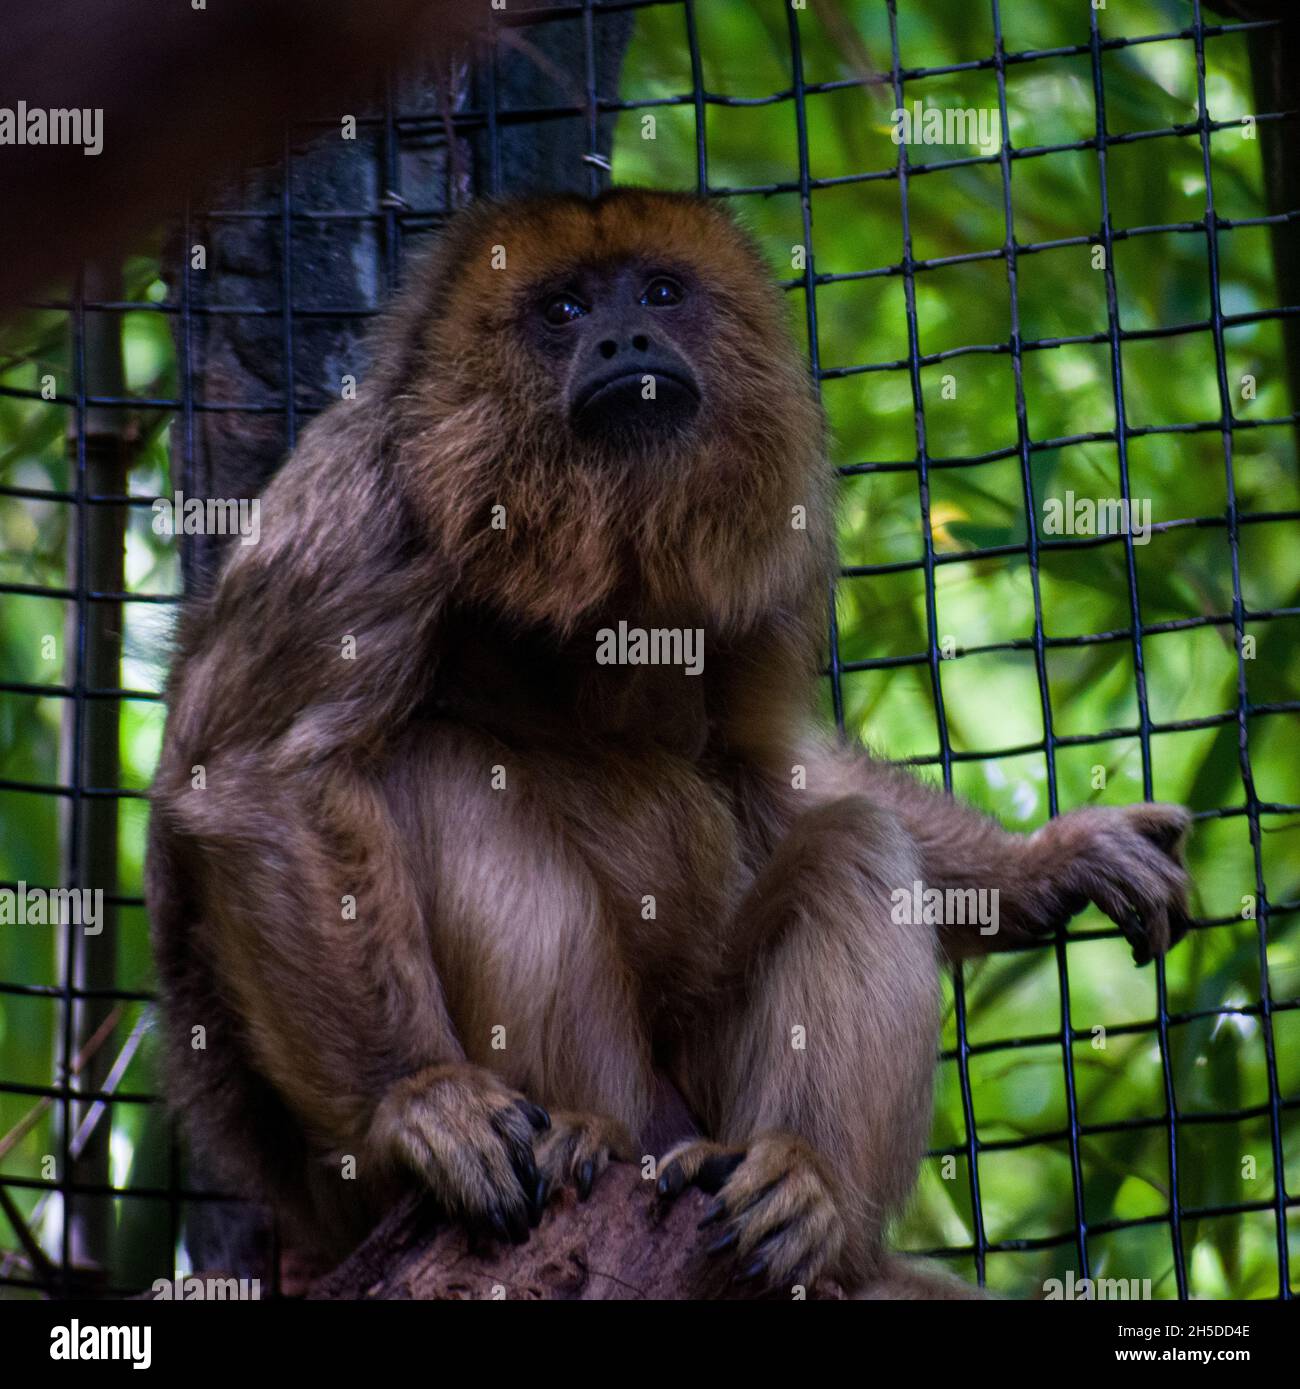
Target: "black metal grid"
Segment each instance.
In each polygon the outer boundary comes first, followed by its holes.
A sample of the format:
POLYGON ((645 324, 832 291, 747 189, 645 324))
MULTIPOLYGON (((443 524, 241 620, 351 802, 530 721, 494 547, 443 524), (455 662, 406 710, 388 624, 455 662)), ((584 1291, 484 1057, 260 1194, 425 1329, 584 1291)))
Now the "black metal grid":
MULTIPOLYGON (((1285 1188, 1282 1113, 1300 1108, 1300 1098, 1280 1094, 1272 1019, 1300 1002, 1270 997, 1266 952, 1270 922, 1300 909, 1300 902, 1269 902, 1261 846, 1260 816, 1300 813, 1300 805, 1261 802, 1255 791, 1248 737, 1252 720, 1300 712, 1300 700, 1253 704, 1240 645, 1247 623, 1300 616, 1300 609, 1247 610, 1241 596, 1240 527, 1300 521, 1298 511, 1244 513, 1237 507, 1233 436, 1242 429, 1292 429, 1300 416, 1236 419, 1228 387, 1224 330, 1240 324, 1300 315, 1300 304, 1249 314, 1224 314, 1219 295, 1219 232, 1298 221, 1297 208, 1243 220, 1215 213, 1209 135, 1236 123, 1209 119, 1205 83, 1206 38, 1270 27, 1265 22, 1212 24, 1193 0, 1185 28, 1118 40, 1103 38, 1091 10, 1089 43, 1032 51, 1005 51, 999 0, 990 0, 995 41, 991 56, 940 67, 906 68, 900 50, 895 0, 885 0, 891 36, 889 73, 813 84, 803 77, 799 12, 785 4, 792 67, 789 87, 757 99, 705 91, 695 0, 585 0, 523 15, 500 15, 498 25, 520 27, 562 17, 583 21, 582 104, 503 110, 496 103, 496 49, 482 61, 483 101, 451 112, 398 110, 390 87, 380 116, 360 122, 380 128, 384 186, 399 196, 331 218, 375 225, 380 229, 385 284, 395 284, 407 236, 440 224, 441 210, 412 208, 400 197, 398 157, 403 141, 450 123, 456 134, 486 136, 487 158, 477 181, 488 194, 501 186, 500 132, 510 124, 583 116, 593 152, 600 115, 666 106, 690 106, 695 116, 696 187, 704 195, 740 199, 798 192, 808 267, 785 288, 804 295, 812 373, 817 382, 861 372, 907 372, 914 407, 916 448, 913 458, 839 466, 841 477, 899 471, 915 473, 920 495, 922 559, 891 564, 842 566, 841 575, 857 579, 920 568, 925 589, 928 648, 912 655, 841 661, 832 609, 828 672, 836 718, 844 724, 843 682, 859 671, 926 666, 936 711, 938 752, 909 761, 937 766, 949 790, 957 762, 1033 753, 1045 757, 1050 810, 1057 813, 1057 750, 1131 736, 1140 741, 1144 795, 1152 796, 1152 735, 1227 725, 1236 726, 1245 803, 1201 812, 1199 818, 1247 817, 1253 854, 1259 950, 1259 1002, 1196 1012, 1170 1013, 1163 962, 1157 962, 1157 1016, 1110 1030, 1114 1035, 1147 1033, 1158 1041, 1164 1077, 1164 1114, 1094 1125, 1080 1119, 1071 1046, 1089 1035, 1070 1019, 1066 933, 1041 947, 1055 952, 1061 1004, 1060 1030, 978 1044, 970 1042, 962 972, 955 975, 956 1048, 943 1054, 958 1067, 966 1141, 942 1152, 966 1159, 974 1236, 971 1244, 927 1252, 971 1260, 982 1283, 990 1253, 1075 1243, 1079 1277, 1090 1276, 1089 1238, 1139 1224, 1168 1226, 1179 1297, 1189 1295, 1182 1226, 1190 1218, 1270 1212, 1276 1225, 1278 1295, 1291 1296, 1287 1213, 1300 1199, 1285 1188), (1232 569, 1231 612, 1144 624, 1131 535, 1046 540, 1036 533, 1032 459, 1036 453, 1095 441, 1116 445, 1119 495, 1129 498, 1128 443, 1147 434, 1216 432, 1221 436, 1228 503, 1226 513, 1159 522, 1155 529, 1222 528, 1232 569), (997 651, 1032 650, 1041 701, 1043 738, 1013 747, 967 753, 952 748, 945 711, 935 592, 937 566, 1024 553, 1034 589, 1033 636, 963 649, 957 658, 997 651), (805 102, 809 95, 872 83, 887 84, 900 107, 907 82, 976 70, 994 73, 1004 135, 997 153, 913 164, 900 144, 896 166, 832 178, 811 175, 805 102), (1267 1104, 1233 1114, 1179 1114, 1170 1063, 1169 1030, 1198 1019, 1232 1014, 1256 1017, 1264 1039, 1269 1090, 1267 1104), (921 368, 967 354, 1008 354, 1015 380, 1016 445, 972 456, 934 456, 927 443, 921 368), (1210 319, 1135 330, 1120 328, 1112 249, 1121 240, 1160 233, 1204 237, 1209 255, 1210 319), (978 1164, 979 1154, 1063 1140, 1069 1144, 1075 1228, 1042 1238, 992 1241, 984 1230, 978 1164), (1220 406, 1219 417, 1189 424, 1132 427, 1126 419, 1121 343, 1198 332, 1213 336, 1220 406), (991 1143, 978 1135, 970 1073, 972 1057, 1039 1043, 1061 1048, 1068 1109, 1066 1131, 991 1143), (612 100, 596 92, 594 27, 601 14, 652 6, 680 7, 693 89, 668 98, 612 100), (1108 150, 1116 145, 1195 134, 1200 142, 1207 191, 1203 216, 1154 226, 1114 227, 1105 190, 1108 150), (1236 707, 1204 718, 1157 723, 1149 711, 1142 645, 1151 634, 1211 625, 1231 628, 1239 651, 1236 707), (1108 50, 1172 39, 1195 45, 1198 108, 1196 121, 1118 135, 1107 132, 1101 55, 1108 50), (1266 1117, 1271 1141, 1275 1190, 1271 1199, 1191 1210, 1178 1196, 1178 1134, 1190 1123, 1266 1117), (970 254, 920 259, 913 256, 909 190, 913 178, 981 162, 1000 170, 1005 227, 1002 246, 970 254), (1029 531, 1025 544, 938 553, 930 513, 930 477, 935 470, 975 467, 1008 457, 1018 459, 1029 531), (1080 1142, 1085 1135, 1154 1127, 1167 1133, 1171 1195, 1167 1214, 1090 1225, 1084 1206, 1080 1142), (1109 354, 1116 429, 1039 439, 1030 432, 1022 373, 1025 355, 1070 344, 1105 344, 1109 354), (1021 335, 1017 278, 1021 258, 1064 246, 1104 246, 1107 331, 1077 336, 1029 339, 1021 335), (1038 564, 1044 551, 1121 544, 1125 551, 1130 621, 1126 627, 1062 639, 1044 633, 1038 564), (1139 716, 1136 726, 1068 736, 1055 733, 1045 653, 1096 642, 1132 644, 1139 716), (1008 270, 1008 339, 925 354, 920 347, 915 281, 937 267, 1000 259, 1008 270), (903 257, 894 263, 844 274, 817 274, 813 252, 813 200, 822 188, 872 182, 899 186, 903 257), (818 353, 817 290, 830 283, 900 276, 904 287, 908 352, 904 358, 823 370, 818 353), (1012 217, 1012 163, 1080 149, 1096 151, 1103 202, 1100 225, 1071 238, 1018 244, 1012 217), (1096 111, 1095 135, 1068 143, 1016 148, 1007 137, 1007 70, 1044 59, 1074 56, 1090 60, 1096 111), (769 185, 722 187, 710 182, 705 116, 707 106, 788 105, 798 133, 798 177, 769 185)), ((295 205, 288 177, 277 212, 204 212, 206 219, 277 217, 283 245, 278 302, 249 307, 194 305, 187 265, 176 298, 162 303, 88 298, 80 282, 70 302, 43 305, 67 310, 73 348, 73 389, 52 402, 67 414, 75 442, 75 486, 65 491, 3 485, 0 498, 56 502, 73 510, 81 562, 74 582, 59 586, 1 583, 0 594, 56 599, 76 606, 78 639, 70 684, 0 683, 6 695, 68 701, 74 774, 69 785, 0 779, 0 791, 62 798, 74 827, 94 800, 138 798, 138 789, 85 784, 79 770, 87 709, 93 701, 157 701, 158 692, 92 684, 85 677, 89 614, 104 605, 173 603, 173 594, 95 590, 84 582, 87 518, 94 507, 150 507, 153 497, 95 492, 87 482, 86 425, 88 409, 176 411, 185 474, 193 461, 196 414, 206 410, 280 414, 291 447, 303 412, 293 381, 295 326, 307 319, 345 313, 293 302, 292 227, 321 215, 295 205), (277 399, 214 403, 196 400, 189 366, 193 325, 199 314, 266 313, 281 319, 287 390, 277 399), (177 398, 96 395, 87 390, 84 354, 87 314, 174 314, 180 322, 177 398)), ((126 1188, 71 1180, 74 1137, 90 1106, 156 1105, 157 1095, 121 1089, 116 1065, 103 1088, 86 1088, 63 1066, 47 1086, 0 1080, 0 1090, 51 1103, 61 1111, 60 1179, 0 1176, 1 1213, 13 1215, 7 1189, 34 1188, 63 1201, 115 1198, 167 1203, 174 1249, 184 1202, 227 1198, 183 1187, 174 1137, 166 1186, 126 1188)), ((79 988, 66 964, 75 949, 70 926, 61 981, 0 980, 0 994, 46 1000, 59 1011, 64 1056, 75 1056, 74 1004, 96 998, 123 1005, 150 1001, 148 990, 79 988)), ((65 1217, 60 1257, 47 1262, 21 1233, 11 1245, 28 1253, 28 1268, 0 1272, 0 1288, 77 1289, 65 1217)), ((587 176, 593 194, 603 183, 600 161, 591 159, 587 176)), ((1258 123, 1293 120, 1296 111, 1258 112, 1258 123)), ((68 884, 82 883, 75 851, 66 864, 68 884)), ((143 907, 139 896, 109 897, 117 907, 143 907)), ((1227 925, 1238 917, 1201 919, 1199 928, 1227 925)), ((32 398, 35 393, 0 386, 2 394, 32 398)), ((139 1042, 136 1027, 119 1062, 139 1042)), ((111 1270, 100 1291, 115 1291, 111 1270)))

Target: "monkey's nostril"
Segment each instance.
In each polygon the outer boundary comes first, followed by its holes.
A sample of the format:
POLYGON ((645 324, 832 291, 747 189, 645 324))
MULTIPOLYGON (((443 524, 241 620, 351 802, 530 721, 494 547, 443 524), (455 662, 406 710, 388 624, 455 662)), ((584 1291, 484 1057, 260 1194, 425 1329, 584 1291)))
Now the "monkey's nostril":
POLYGON ((617 351, 617 344, 612 340, 606 339, 599 344, 599 351, 602 356, 607 359, 613 357, 617 351))
POLYGON ((647 336, 639 334, 633 337, 632 342, 633 348, 639 352, 643 352, 647 350, 649 345, 647 336))

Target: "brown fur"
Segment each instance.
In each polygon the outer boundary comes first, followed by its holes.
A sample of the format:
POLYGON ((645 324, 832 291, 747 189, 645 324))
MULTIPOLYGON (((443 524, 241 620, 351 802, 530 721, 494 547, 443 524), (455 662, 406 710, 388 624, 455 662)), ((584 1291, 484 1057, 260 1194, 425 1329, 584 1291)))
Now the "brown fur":
POLYGON ((214 596, 185 610, 155 798, 148 886, 165 997, 171 1093, 228 1180, 270 1195, 309 1239, 346 1243, 412 1171, 458 1214, 519 1238, 548 1182, 589 1182, 646 1127, 657 1071, 673 1077, 714 1146, 680 1149, 661 1169, 666 1197, 703 1174, 719 1192, 716 1233, 742 1270, 777 1283, 831 1271, 854 1286, 918 1290, 925 1280, 886 1259, 885 1227, 909 1193, 928 1133, 940 960, 1027 940, 1094 900, 1127 926, 1141 949, 1163 950, 1185 926, 1178 847, 1187 817, 1170 806, 1076 812, 1025 839, 809 725, 833 546, 821 415, 785 328, 782 302, 751 244, 718 208, 688 197, 624 190, 591 203, 563 198, 472 209, 451 229, 382 325, 363 395, 316 420, 264 498, 262 543, 233 550, 214 596), (633 256, 692 275, 699 304, 675 331, 704 397, 695 427, 629 455, 572 436, 553 364, 530 349, 522 324, 537 286, 567 269, 633 256), (1001 890, 1002 933, 895 923, 890 894, 915 882, 1001 890), (595 664, 596 630, 618 624, 704 628, 705 670, 595 664), (557 1111, 549 1135, 523 1096, 557 1111), (340 1179, 344 1156, 357 1157, 358 1181, 340 1179))

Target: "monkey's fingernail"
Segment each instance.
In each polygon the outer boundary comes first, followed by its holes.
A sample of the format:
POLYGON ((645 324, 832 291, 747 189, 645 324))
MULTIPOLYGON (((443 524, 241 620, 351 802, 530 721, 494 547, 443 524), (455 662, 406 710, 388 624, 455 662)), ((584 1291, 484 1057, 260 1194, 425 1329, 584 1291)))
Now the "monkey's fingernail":
POLYGON ((580 1200, 586 1200, 591 1193, 594 1176, 594 1164, 590 1159, 582 1164, 578 1174, 577 1187, 580 1200))
POLYGON ((704 1216, 699 1222, 697 1228, 703 1229, 715 1223, 725 1215, 727 1210, 726 1201, 720 1197, 712 1202, 706 1209, 704 1216))
POLYGON ((732 1228, 706 1248, 706 1255, 715 1256, 725 1252, 732 1248, 739 1242, 739 1230, 732 1228))
POLYGON ((516 1176, 526 1194, 531 1193, 535 1188, 538 1179, 538 1175, 533 1154, 530 1148, 512 1145, 510 1152, 510 1161, 516 1176))
POLYGON ((530 1188, 525 1188, 527 1215, 530 1228, 536 1228, 540 1223, 544 1211, 546 1191, 545 1178, 538 1177, 530 1188))
POLYGON ((526 1242, 529 1234, 529 1225, 526 1210, 522 1207, 512 1207, 508 1214, 509 1233, 511 1242, 516 1245, 526 1242))
POLYGON ((551 1119, 548 1112, 541 1106, 526 1100, 520 1100, 516 1102, 518 1106, 535 1129, 542 1130, 548 1130, 551 1126, 551 1119))
POLYGON ((695 1178, 695 1184, 702 1190, 710 1194, 715 1194, 733 1173, 744 1159, 744 1151, 737 1153, 728 1153, 708 1158, 702 1164, 695 1178))
POLYGON ((657 1185, 658 1193, 662 1196, 676 1196, 683 1190, 685 1183, 684 1172, 680 1164, 674 1163, 660 1175, 657 1185))

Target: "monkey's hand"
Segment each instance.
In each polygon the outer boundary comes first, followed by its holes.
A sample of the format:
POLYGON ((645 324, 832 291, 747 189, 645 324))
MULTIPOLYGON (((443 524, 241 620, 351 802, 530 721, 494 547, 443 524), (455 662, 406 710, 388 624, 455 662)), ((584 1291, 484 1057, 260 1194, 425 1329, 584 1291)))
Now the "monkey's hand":
POLYGON ((557 1111, 552 1117, 552 1126, 540 1141, 537 1151, 537 1165, 541 1179, 539 1201, 542 1205, 557 1187, 567 1185, 575 1187, 580 1200, 586 1200, 596 1180, 612 1160, 633 1161, 636 1155, 630 1134, 619 1121, 606 1116, 574 1111, 557 1111))
POLYGON ((527 1239, 528 1229, 540 1219, 539 1180, 533 1149, 534 1132, 550 1127, 547 1112, 512 1090, 488 1070, 464 1063, 426 1068, 391 1085, 375 1113, 370 1132, 372 1145, 383 1157, 413 1171, 425 1181, 447 1211, 470 1226, 519 1244, 527 1239))
POLYGON ((1049 822, 1026 841, 1026 878, 1041 885, 1042 901, 1036 904, 1037 927, 1043 931, 1056 929, 1092 901, 1116 923, 1132 946, 1135 962, 1142 965, 1171 948, 1188 932, 1187 877, 1181 847, 1192 818, 1184 808, 1165 804, 1145 803, 1119 808, 1091 807, 1073 811, 1049 822))
POLYGON ((819 1275, 833 1269, 845 1243, 845 1227, 832 1176, 817 1154, 798 1136, 780 1131, 758 1135, 743 1149, 695 1139, 677 1146, 660 1160, 657 1189, 661 1199, 672 1200, 689 1184, 716 1196, 700 1225, 714 1235, 705 1252, 733 1260, 737 1280, 774 1288, 797 1284, 811 1285, 819 1275))

